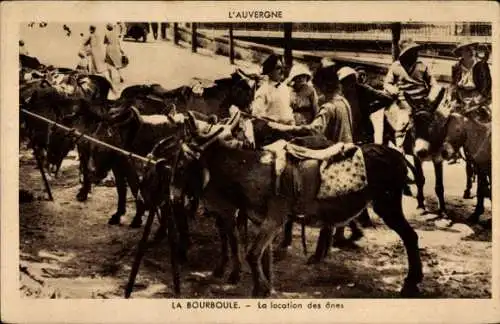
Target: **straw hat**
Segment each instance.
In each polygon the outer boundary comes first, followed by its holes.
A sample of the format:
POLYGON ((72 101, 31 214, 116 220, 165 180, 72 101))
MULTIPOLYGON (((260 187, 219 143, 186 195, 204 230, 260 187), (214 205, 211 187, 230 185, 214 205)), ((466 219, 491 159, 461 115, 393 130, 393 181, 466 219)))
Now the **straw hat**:
POLYGON ((453 55, 458 56, 460 56, 463 49, 467 47, 471 47, 475 46, 479 44, 479 42, 470 40, 471 39, 467 39, 458 44, 454 50, 452 51, 453 55))
POLYGON ((358 75, 357 71, 350 67, 346 67, 348 66, 340 68, 337 72, 337 74, 339 81, 341 81, 347 77, 351 75, 354 75, 356 78, 356 80, 358 75))
POLYGON ((411 39, 408 39, 400 41, 399 45, 400 51, 399 57, 401 57, 405 54, 412 50, 417 50, 421 48, 423 46, 416 43, 411 39))
POLYGON ((307 76, 310 81, 312 78, 312 74, 309 69, 305 66, 300 64, 294 64, 292 67, 288 78, 290 82, 293 81, 294 78, 298 76, 305 75, 307 76))

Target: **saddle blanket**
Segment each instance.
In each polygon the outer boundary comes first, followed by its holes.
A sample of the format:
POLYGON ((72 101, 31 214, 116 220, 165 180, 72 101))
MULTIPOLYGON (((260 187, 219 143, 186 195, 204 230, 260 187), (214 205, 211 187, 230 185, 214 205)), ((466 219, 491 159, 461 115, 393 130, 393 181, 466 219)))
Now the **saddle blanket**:
MULTIPOLYGON (((368 186, 364 157, 360 148, 352 147, 348 144, 338 143, 324 150, 315 150, 319 158, 305 157, 300 158, 294 154, 292 156, 296 159, 313 159, 320 160, 319 175, 320 173, 320 185, 316 197, 318 199, 330 199, 351 193, 360 191, 368 186), (337 153, 344 150, 341 148, 355 149, 354 153, 343 157, 337 153), (331 153, 329 158, 326 153, 331 153)), ((288 163, 287 155, 291 153, 286 150, 288 142, 284 140, 279 140, 264 147, 264 150, 269 151, 274 153, 274 162, 276 178, 276 184, 275 189, 277 194, 281 191, 280 186, 280 178, 288 163)), ((272 163, 272 161, 265 160, 261 160, 261 163, 272 163)), ((298 184, 298 188, 308 184, 298 184)), ((295 180, 300 182, 299 178, 295 180)))
POLYGON ((321 162, 319 170, 321 180, 319 189, 317 195, 317 199, 329 199, 339 197, 351 193, 357 192, 367 187, 368 184, 367 179, 365 163, 362 151, 358 148, 355 153, 351 156, 336 162, 331 163, 327 160, 321 162))

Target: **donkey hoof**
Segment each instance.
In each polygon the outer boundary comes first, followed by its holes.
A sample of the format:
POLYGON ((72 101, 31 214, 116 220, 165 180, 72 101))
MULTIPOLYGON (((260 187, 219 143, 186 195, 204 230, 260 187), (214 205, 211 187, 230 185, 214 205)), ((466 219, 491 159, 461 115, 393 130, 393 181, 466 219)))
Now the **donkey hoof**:
POLYGON ((131 228, 140 228, 142 225, 142 220, 139 218, 134 218, 130 225, 128 226, 131 228))
POLYGON ((116 215, 114 215, 109 219, 108 224, 111 225, 119 225, 120 223, 120 216, 115 214, 116 215))
POLYGON ((471 192, 466 190, 465 192, 464 190, 463 199, 471 199, 473 198, 471 194, 471 192))
POLYGON ((233 285, 239 283, 240 279, 240 271, 235 271, 231 272, 228 278, 228 283, 233 285))
POLYGON ((405 283, 400 293, 401 297, 406 298, 417 298, 420 296, 420 292, 419 289, 416 284, 413 284, 405 283))
POLYGON ((87 200, 88 198, 88 194, 87 192, 79 191, 77 195, 76 196, 77 201, 82 202, 87 200))

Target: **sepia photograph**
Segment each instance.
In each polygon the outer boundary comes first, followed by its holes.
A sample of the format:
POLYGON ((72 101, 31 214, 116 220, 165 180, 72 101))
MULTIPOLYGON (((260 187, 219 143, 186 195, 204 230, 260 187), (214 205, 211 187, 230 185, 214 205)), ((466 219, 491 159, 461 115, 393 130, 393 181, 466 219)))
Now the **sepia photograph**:
POLYGON ((19 119, 7 121, 15 133, 10 141, 17 151, 17 167, 6 170, 19 183, 14 189, 17 210, 19 247, 14 249, 18 262, 17 289, 21 301, 39 300, 170 299, 164 306, 172 311, 205 310, 270 309, 294 312, 316 309, 343 311, 348 300, 492 300, 496 294, 494 252, 492 132, 495 79, 495 22, 478 19, 360 19, 351 21, 292 19, 278 9, 240 10, 233 6, 222 11, 222 19, 175 19, 171 14, 162 19, 97 18, 19 19, 8 28, 15 29, 18 65, 18 93, 9 107, 19 119))

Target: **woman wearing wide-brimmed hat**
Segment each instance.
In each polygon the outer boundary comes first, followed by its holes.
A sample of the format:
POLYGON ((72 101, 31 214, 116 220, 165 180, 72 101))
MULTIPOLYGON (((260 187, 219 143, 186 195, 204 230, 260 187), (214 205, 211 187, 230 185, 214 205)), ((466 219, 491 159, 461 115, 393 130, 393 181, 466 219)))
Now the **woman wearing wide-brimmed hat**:
POLYGON ((487 107, 491 102, 491 76, 487 59, 487 53, 480 58, 476 56, 476 50, 480 44, 473 41, 464 41, 454 49, 453 54, 459 58, 458 62, 452 67, 452 75, 451 96, 454 108, 460 111, 474 108, 480 106, 487 107))
POLYGON ((263 78, 260 85, 255 94, 255 96, 250 109, 252 115, 280 123, 293 125, 295 121, 292 108, 290 106, 290 92, 287 85, 284 81, 284 67, 281 56, 272 53, 262 64, 262 72, 263 78))
POLYGON ((293 65, 289 75, 287 84, 291 87, 290 97, 291 103, 291 107, 294 113, 295 123, 297 125, 309 124, 313 120, 319 109, 318 104, 318 97, 316 92, 310 81, 312 80, 312 75, 310 71, 306 66, 299 64, 293 65))
POLYGON ((431 94, 438 93, 440 88, 427 65, 417 57, 422 46, 409 39, 400 41, 400 52, 398 60, 392 63, 384 80, 384 90, 396 99, 395 104, 387 112, 388 121, 395 130, 396 142, 396 146, 401 150, 410 121, 410 117, 413 110, 418 108, 412 105, 416 105, 427 108, 431 105, 438 104, 429 98, 431 94), (407 96, 411 100, 411 104, 406 101, 407 96))

